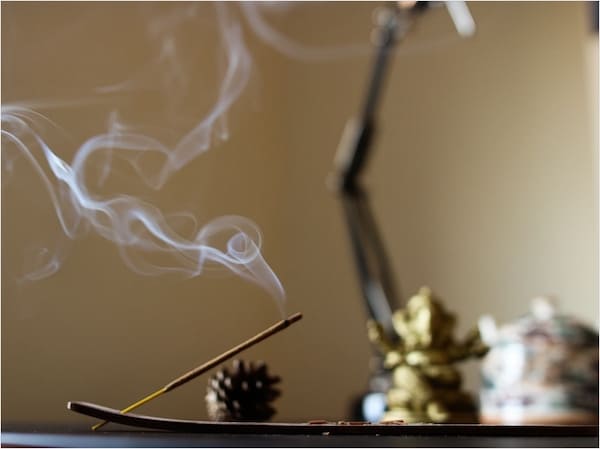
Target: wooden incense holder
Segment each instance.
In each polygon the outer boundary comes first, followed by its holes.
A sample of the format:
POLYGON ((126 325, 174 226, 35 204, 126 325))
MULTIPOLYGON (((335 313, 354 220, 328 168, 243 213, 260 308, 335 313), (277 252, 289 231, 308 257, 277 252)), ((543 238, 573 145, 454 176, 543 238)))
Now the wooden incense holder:
POLYGON ((389 424, 345 421, 334 422, 323 420, 316 420, 304 423, 224 422, 185 420, 130 414, 123 414, 118 410, 84 402, 69 402, 67 408, 74 412, 124 425, 148 429, 176 432, 218 434, 253 434, 276 435, 280 434, 297 435, 361 435, 430 436, 435 435, 505 437, 536 437, 542 435, 549 437, 593 437, 598 435, 598 427, 593 425, 562 426, 558 425, 493 425, 471 424, 404 424, 396 421, 389 424))

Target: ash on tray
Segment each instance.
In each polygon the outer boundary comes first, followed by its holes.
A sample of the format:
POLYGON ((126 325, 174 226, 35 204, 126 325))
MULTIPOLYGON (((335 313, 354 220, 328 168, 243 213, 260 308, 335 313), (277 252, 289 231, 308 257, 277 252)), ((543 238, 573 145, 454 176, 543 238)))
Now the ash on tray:
POLYGON ((351 426, 355 426, 378 425, 399 425, 406 424, 401 420, 390 420, 384 421, 377 423, 373 423, 369 421, 347 421, 341 420, 336 422, 319 419, 307 421, 307 424, 312 425, 328 425, 351 426))

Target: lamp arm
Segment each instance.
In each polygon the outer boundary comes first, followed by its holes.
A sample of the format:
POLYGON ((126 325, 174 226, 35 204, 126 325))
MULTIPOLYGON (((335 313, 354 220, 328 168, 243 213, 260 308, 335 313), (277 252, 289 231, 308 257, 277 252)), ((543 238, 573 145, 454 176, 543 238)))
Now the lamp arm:
POLYGON ((358 176, 366 164, 366 158, 370 150, 375 130, 375 116, 389 63, 389 57, 393 50, 398 36, 399 24, 399 10, 397 4, 393 2, 393 6, 388 7, 382 15, 380 27, 377 37, 377 51, 372 68, 364 102, 360 113, 357 117, 348 121, 334 161, 337 181, 342 184, 337 187, 347 191, 352 190, 357 181, 358 176))
POLYGON ((370 204, 367 193, 360 185, 358 178, 366 163, 375 133, 375 116, 389 64, 389 57, 397 41, 399 32, 399 11, 398 4, 394 2, 394 6, 388 7, 381 21, 377 42, 377 50, 370 76, 364 103, 359 116, 348 121, 336 153, 333 178, 334 188, 340 196, 359 277, 362 292, 370 318, 380 323, 389 340, 397 340, 392 324, 392 311, 398 307, 398 302, 389 262, 370 204))

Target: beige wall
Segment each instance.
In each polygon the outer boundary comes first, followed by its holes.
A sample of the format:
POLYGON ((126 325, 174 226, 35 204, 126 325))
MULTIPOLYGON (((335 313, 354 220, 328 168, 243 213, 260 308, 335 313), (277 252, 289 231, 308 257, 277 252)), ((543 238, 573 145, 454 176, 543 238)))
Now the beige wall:
MULTIPOLYGON (((474 39, 457 39, 444 8, 429 11, 394 59, 380 118, 380 136, 366 178, 403 296, 411 294, 428 283, 459 316, 461 333, 487 312, 504 322, 526 311, 529 298, 545 292, 559 296, 563 310, 598 326, 596 154, 592 116, 598 109, 586 82, 598 61, 590 63, 584 5, 577 3, 483 3, 470 5, 479 29, 474 39)), ((278 420, 346 417, 350 400, 366 386, 370 349, 363 332, 365 319, 339 205, 324 185, 343 126, 360 104, 370 60, 369 51, 332 61, 306 63, 291 61, 251 38, 248 43, 255 58, 255 71, 248 88, 230 115, 231 139, 188 166, 152 200, 169 210, 191 209, 202 220, 233 212, 255 220, 264 233, 264 252, 288 291, 288 311, 302 311, 306 317, 297 326, 245 354, 250 358, 265 358, 284 380, 278 420)), ((234 277, 205 277, 185 281, 171 277, 142 278, 127 270, 113 245, 91 235, 74 243, 60 273, 38 283, 22 285, 15 282, 26 247, 58 232, 43 189, 24 163, 9 184, 3 180, 2 289, 2 421, 87 421, 64 410, 67 400, 87 400, 118 407, 130 402, 278 319, 277 307, 261 290, 234 277)), ((70 96, 134 69, 149 55, 143 39, 135 34, 142 26, 139 12, 130 3, 46 5, 11 3, 2 5, 3 102, 30 97, 70 96), (114 19, 110 34, 105 26, 114 19)), ((288 14, 272 18, 290 37, 309 44, 367 43, 370 31, 372 3, 313 3, 292 6, 288 14)), ((204 417, 204 378, 148 405, 143 412, 179 417, 204 417)), ((63 154, 74 151, 75 144, 104 126, 107 108, 54 111, 52 116, 75 137, 63 154)), ((201 17, 208 31, 187 44, 208 58, 203 86, 214 84, 214 33, 207 15, 201 17)), ((146 99, 129 113, 141 118, 153 99, 146 99)), ((468 368, 468 386, 477 388, 476 365, 468 368)), ((213 98, 197 91, 200 104, 213 98)), ((199 110, 187 100, 190 115, 199 110)))

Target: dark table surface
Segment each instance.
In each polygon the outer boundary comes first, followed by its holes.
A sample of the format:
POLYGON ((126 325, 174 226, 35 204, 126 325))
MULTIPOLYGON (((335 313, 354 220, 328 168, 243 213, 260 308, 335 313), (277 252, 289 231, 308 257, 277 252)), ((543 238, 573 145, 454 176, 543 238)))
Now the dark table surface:
POLYGON ((28 426, 24 425, 12 426, 3 424, 0 439, 2 447, 595 447, 599 447, 598 427, 582 432, 561 432, 563 433, 537 431, 530 435, 520 431, 511 436, 511 432, 501 435, 470 435, 463 431, 457 432, 449 428, 447 432, 439 427, 433 435, 426 424, 421 431, 416 427, 402 435, 294 435, 272 434, 185 433, 145 430, 137 430, 129 427, 114 425, 104 431, 93 432, 85 428, 58 428, 50 426, 28 426))

